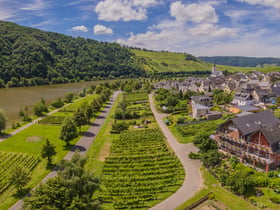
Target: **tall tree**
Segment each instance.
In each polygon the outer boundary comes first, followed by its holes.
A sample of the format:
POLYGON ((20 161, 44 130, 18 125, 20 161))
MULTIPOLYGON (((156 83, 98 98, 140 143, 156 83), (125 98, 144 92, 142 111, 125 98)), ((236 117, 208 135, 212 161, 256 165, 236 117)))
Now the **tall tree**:
POLYGON ((79 129, 81 132, 81 126, 86 125, 88 123, 88 119, 86 115, 85 116, 85 111, 80 108, 78 108, 74 114, 73 119, 76 125, 79 129))
POLYGON ((48 112, 48 109, 44 102, 41 101, 41 102, 36 103, 34 106, 34 114, 38 116, 43 116, 44 113, 48 112))
POLYGON ((10 175, 9 180, 10 184, 14 185, 17 189, 18 192, 22 190, 25 185, 31 180, 31 176, 29 171, 23 167, 21 166, 17 166, 19 167, 14 168, 10 175))
POLYGON ((26 198, 25 201, 24 209, 52 209, 56 210, 65 209, 94 210, 101 210, 100 201, 92 199, 94 193, 99 187, 100 182, 99 179, 89 172, 84 169, 84 165, 87 161, 76 152, 70 161, 63 160, 58 166, 58 176, 52 179, 48 180, 46 184, 41 185, 33 192, 31 196, 26 198))
POLYGON ((63 123, 61 129, 59 138, 67 143, 65 144, 68 145, 69 145, 69 141, 70 141, 77 137, 78 135, 75 123, 74 122, 71 118, 66 118, 63 123))
POLYGON ((46 142, 42 149, 41 154, 41 155, 43 158, 47 158, 49 166, 50 164, 51 166, 52 158, 55 154, 56 156, 55 146, 52 144, 50 142, 47 138, 46 141, 46 142))
POLYGON ((5 129, 7 120, 3 110, 1 108, 0 111, 0 134, 2 131, 3 130, 5 129))

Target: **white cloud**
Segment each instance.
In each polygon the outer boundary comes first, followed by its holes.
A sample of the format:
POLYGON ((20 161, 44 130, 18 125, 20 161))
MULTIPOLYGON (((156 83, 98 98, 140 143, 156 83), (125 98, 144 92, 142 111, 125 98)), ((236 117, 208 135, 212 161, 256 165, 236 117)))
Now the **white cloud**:
POLYGON ((25 10, 34 11, 43 10, 49 7, 47 3, 42 0, 35 0, 27 4, 20 8, 21 10, 25 10))
POLYGON ((95 25, 93 30, 94 32, 94 34, 113 34, 113 30, 112 29, 102 25, 98 24, 96 25, 95 25))
POLYGON ((129 0, 131 1, 125 0, 105 0, 100 2, 99 2, 95 8, 95 12, 98 14, 98 18, 99 20, 112 21, 117 21, 121 20, 125 21, 138 20, 143 20, 147 19, 147 8, 156 4, 157 4, 157 0, 129 0))
POLYGON ((4 20, 2 21, 8 20, 16 16, 15 11, 11 9, 1 8, 0 9, 0 20, 4 20))
POLYGON ((82 25, 78 26, 76 26, 72 27, 72 30, 75 31, 84 32, 88 32, 88 28, 86 26, 82 25))
POLYGON ((238 0, 236 1, 243 2, 253 5, 260 5, 267 6, 280 9, 280 1, 278 0, 238 0))
POLYGON ((237 37, 237 29, 227 28, 219 28, 219 27, 209 23, 204 23, 199 25, 198 25, 195 27, 188 30, 193 36, 201 36, 218 37, 237 37))
POLYGON ((200 23, 205 22, 214 23, 218 22, 218 18, 214 8, 210 5, 202 3, 203 4, 195 4, 197 3, 189 4, 182 4, 182 2, 178 1, 173 3, 170 6, 170 15, 174 17, 179 21, 183 21, 185 22, 192 21, 190 22, 200 23))

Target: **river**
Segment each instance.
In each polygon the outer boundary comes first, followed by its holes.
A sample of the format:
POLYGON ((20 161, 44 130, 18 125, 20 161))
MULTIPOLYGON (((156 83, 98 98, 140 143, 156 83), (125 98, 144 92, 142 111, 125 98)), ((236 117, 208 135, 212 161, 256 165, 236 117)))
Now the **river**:
POLYGON ((0 109, 4 110, 6 116, 8 120, 8 126, 14 121, 18 120, 18 114, 21 108, 29 107, 28 108, 31 114, 32 112, 32 106, 36 103, 42 98, 45 100, 48 105, 53 101, 59 98, 63 98, 68 92, 76 93, 80 92, 84 88, 89 88, 93 84, 97 84, 101 81, 95 81, 91 82, 84 82, 64 84, 47 85, 43 86, 29 87, 7 88, 0 88, 0 109))

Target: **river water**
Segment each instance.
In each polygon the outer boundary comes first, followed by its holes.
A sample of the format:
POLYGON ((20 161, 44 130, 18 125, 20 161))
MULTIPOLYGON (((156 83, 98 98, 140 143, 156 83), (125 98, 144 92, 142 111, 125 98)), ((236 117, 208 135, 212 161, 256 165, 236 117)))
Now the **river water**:
POLYGON ((80 92, 84 88, 89 88, 93 84, 97 85, 100 81, 96 81, 92 82, 84 82, 64 84, 59 84, 42 86, 30 87, 8 88, 0 88, 0 109, 4 110, 5 114, 8 119, 8 123, 9 125, 14 121, 18 120, 18 114, 21 108, 29 107, 28 108, 31 114, 32 112, 32 106, 43 98, 46 102, 48 104, 53 101, 59 98, 63 98, 68 92, 76 93, 80 92))

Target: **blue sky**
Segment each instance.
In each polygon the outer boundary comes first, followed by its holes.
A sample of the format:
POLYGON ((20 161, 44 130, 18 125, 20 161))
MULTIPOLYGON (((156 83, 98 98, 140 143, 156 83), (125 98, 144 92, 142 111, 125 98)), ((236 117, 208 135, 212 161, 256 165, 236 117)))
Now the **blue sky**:
POLYGON ((193 54, 197 56, 232 55, 267 57, 280 57, 280 0, 184 0, 180 1, 172 0, 75 0, 0 0, 0 20, 15 22, 21 25, 37 28, 48 31, 58 32, 76 37, 78 36, 95 39, 100 41, 117 42, 124 45, 156 50, 166 50, 176 52, 184 52, 193 54))

